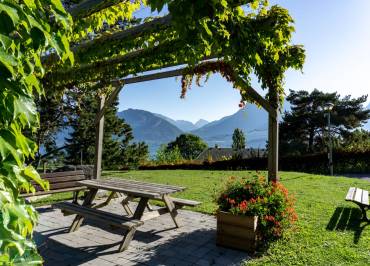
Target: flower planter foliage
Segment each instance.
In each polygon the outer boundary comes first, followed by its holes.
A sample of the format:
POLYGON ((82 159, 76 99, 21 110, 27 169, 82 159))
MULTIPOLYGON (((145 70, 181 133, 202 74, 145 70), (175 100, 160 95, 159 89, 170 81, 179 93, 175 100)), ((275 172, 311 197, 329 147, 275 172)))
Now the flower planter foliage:
POLYGON ((245 250, 252 250, 256 246, 255 241, 260 240, 265 244, 282 236, 285 229, 289 227, 298 219, 294 209, 294 197, 288 194, 287 190, 280 182, 274 182, 266 183, 264 177, 258 176, 254 176, 252 179, 231 177, 226 184, 217 201, 219 206, 218 221, 218 233, 217 238, 219 244, 245 250), (257 226, 251 226, 255 222, 257 226), (234 220, 231 216, 235 216, 234 220))

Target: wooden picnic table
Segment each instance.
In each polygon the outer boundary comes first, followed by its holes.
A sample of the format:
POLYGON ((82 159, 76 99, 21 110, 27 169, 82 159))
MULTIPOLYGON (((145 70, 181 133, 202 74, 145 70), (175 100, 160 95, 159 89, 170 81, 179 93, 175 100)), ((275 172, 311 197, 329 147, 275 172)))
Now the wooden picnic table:
MULTIPOLYGON (((89 192, 83 203, 84 206, 91 205, 99 189, 109 191, 110 194, 105 202, 95 207, 95 208, 107 205, 114 196, 118 193, 124 194, 125 196, 121 203, 127 214, 138 220, 143 221, 155 218, 161 215, 168 213, 171 215, 173 221, 177 227, 181 227, 177 218, 178 212, 176 211, 184 205, 190 206, 189 205, 180 203, 183 200, 170 197, 171 194, 185 190, 185 187, 162 184, 144 182, 126 179, 108 178, 110 179, 96 180, 85 180, 77 182, 81 185, 86 186, 89 190, 89 192), (165 207, 159 208, 153 210, 149 204, 150 199, 160 200, 159 201, 164 201, 165 207), (139 203, 134 211, 131 210, 128 203, 135 199, 139 199, 139 203), (144 212, 147 208, 148 212, 144 212)), ((194 201, 196 206, 198 203, 194 201)))
POLYGON ((85 196, 82 205, 68 202, 58 203, 54 204, 55 207, 61 208, 65 215, 72 214, 77 214, 68 232, 77 231, 85 217, 105 222, 109 224, 125 228, 129 231, 124 238, 118 251, 121 251, 127 248, 135 232, 137 227, 141 225, 144 221, 155 218, 161 215, 169 213, 177 228, 181 226, 177 218, 178 213, 177 210, 185 206, 189 206, 193 207, 201 203, 200 202, 189 200, 170 197, 171 194, 185 190, 185 187, 162 184, 144 182, 125 179, 109 178, 111 179, 87 180, 83 180, 76 182, 81 186, 86 187, 88 191, 85 196), (107 205, 114 198, 117 193, 124 194, 124 197, 121 203, 127 215, 123 216, 104 211, 97 210, 107 205), (94 204, 94 200, 97 194, 98 190, 103 190, 111 192, 103 203, 98 204, 94 204), (153 209, 149 204, 150 198, 164 202, 164 207, 153 209), (134 212, 130 209, 129 202, 135 199, 140 199, 134 212))

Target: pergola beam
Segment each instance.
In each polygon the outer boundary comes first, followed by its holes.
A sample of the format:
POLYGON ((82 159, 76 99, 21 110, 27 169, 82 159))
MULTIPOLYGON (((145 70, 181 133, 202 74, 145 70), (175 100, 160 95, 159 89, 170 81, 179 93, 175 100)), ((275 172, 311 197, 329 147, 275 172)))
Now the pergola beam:
POLYGON ((146 22, 130 28, 112 33, 103 34, 99 37, 93 40, 86 41, 79 44, 73 47, 72 46, 72 51, 76 53, 76 52, 84 50, 94 46, 109 42, 116 41, 124 41, 128 39, 134 39, 144 34, 155 30, 159 28, 164 29, 170 26, 171 19, 171 15, 166 15, 166 16, 159 18, 154 19, 151 21, 146 22))
MULTIPOLYGON (((121 2, 127 1, 129 0, 84 0, 73 6, 67 10, 71 15, 74 19, 77 18, 82 18, 87 17, 94 13, 98 12, 104 9, 118 4, 121 2)), ((253 0, 233 0, 235 1, 230 1, 232 6, 238 6, 250 3, 253 0)))
MULTIPOLYGON (((98 124, 100 120, 104 115, 106 108, 112 104, 123 87, 125 85, 155 80, 180 76, 182 76, 184 72, 187 68, 181 68, 172 70, 156 73, 144 75, 140 76, 121 79, 111 81, 109 84, 116 88, 110 93, 108 99, 97 115, 96 117, 95 124, 98 124)), ((250 86, 242 79, 238 77, 238 81, 246 87, 248 91, 248 96, 252 98, 256 102, 264 108, 272 117, 277 117, 274 108, 270 105, 268 101, 263 98, 257 91, 250 86)))
MULTIPOLYGON (((159 28, 164 29, 170 27, 172 18, 171 13, 160 18, 156 18, 152 20, 130 28, 112 33, 107 34, 103 34, 95 39, 83 42, 71 48, 72 52, 77 53, 91 47, 98 46, 104 43, 115 41, 124 41, 128 39, 134 39, 144 34, 155 30, 159 28)), ((103 9, 116 4, 124 0, 85 0, 68 10, 72 16, 75 18, 88 16, 103 9)), ((57 53, 53 53, 41 59, 45 64, 57 61, 58 57, 57 53)), ((250 3, 253 0, 235 0, 230 4, 235 7, 250 3)))
POLYGON ((122 63, 129 60, 134 60, 138 58, 141 58, 145 56, 145 54, 150 54, 157 53, 162 50, 169 49, 175 45, 177 41, 172 41, 167 43, 156 46, 151 48, 141 49, 136 50, 132 52, 127 53, 123 55, 119 55, 109 59, 98 61, 91 63, 82 64, 78 67, 74 68, 70 68, 66 70, 58 71, 57 71, 53 73, 57 75, 60 74, 72 74, 75 72, 81 73, 83 71, 90 69, 101 68, 118 64, 122 63))
POLYGON ((87 17, 92 14, 100 11, 104 9, 115 5, 120 3, 121 2, 128 1, 126 0, 84 0, 67 10, 71 15, 74 19, 82 18, 87 17))

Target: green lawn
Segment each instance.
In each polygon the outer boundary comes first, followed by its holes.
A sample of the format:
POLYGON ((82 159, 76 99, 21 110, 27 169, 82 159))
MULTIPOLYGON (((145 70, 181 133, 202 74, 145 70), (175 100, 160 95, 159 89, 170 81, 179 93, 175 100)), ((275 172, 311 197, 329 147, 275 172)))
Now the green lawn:
MULTIPOLYGON (((281 172, 281 180, 291 193, 295 194, 297 200, 296 205, 296 210, 299 216, 299 221, 295 230, 288 233, 285 238, 272 244, 265 255, 253 260, 249 264, 256 265, 370 265, 370 224, 366 227, 366 223, 359 223, 360 214, 359 208, 354 204, 343 201, 349 186, 355 186, 370 190, 370 182, 340 177, 333 177, 296 173, 281 172)), ((178 194, 179 197, 196 200, 204 202, 194 210, 213 214, 217 207, 213 201, 214 195, 229 175, 240 176, 252 175, 254 172, 238 171, 219 171, 165 170, 162 171, 105 172, 104 176, 113 176, 123 178, 187 186, 187 190, 178 194)))
MULTIPOLYGON (((288 232, 284 238, 272 244, 265 254, 252 260, 248 265, 370 265, 370 224, 360 223, 359 219, 361 214, 358 207, 352 203, 345 202, 344 198, 349 187, 355 186, 370 190, 370 182, 347 178, 322 176, 300 173, 281 172, 281 180, 291 193, 295 194, 297 200, 296 205, 296 210, 299 216, 299 220, 295 229, 288 232)), ((186 186, 188 190, 178 193, 178 197, 196 200, 204 202, 194 210, 206 213, 214 213, 217 207, 213 201, 215 193, 229 176, 244 176, 253 175, 254 172, 242 171, 212 171, 190 170, 156 170, 158 171, 103 172, 104 177, 111 176, 123 178, 186 186)), ((43 200, 49 202, 51 198, 43 200)))

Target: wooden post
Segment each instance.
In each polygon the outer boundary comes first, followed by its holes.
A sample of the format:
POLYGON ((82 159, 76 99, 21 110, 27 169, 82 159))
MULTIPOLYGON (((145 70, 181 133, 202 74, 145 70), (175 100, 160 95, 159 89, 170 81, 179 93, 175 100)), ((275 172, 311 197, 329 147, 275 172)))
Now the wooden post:
POLYGON ((271 181, 279 181, 278 172, 278 140, 279 142, 278 135, 278 109, 276 109, 275 112, 276 116, 269 114, 269 116, 268 121, 269 119, 268 128, 268 149, 269 147, 268 154, 268 180, 271 181))
MULTIPOLYGON (((97 122, 96 132, 95 147, 95 164, 94 168, 93 179, 100 179, 101 175, 102 156, 103 144, 104 124, 104 116, 103 114, 97 122)), ((100 96, 100 109, 97 114, 98 115, 103 108, 105 103, 105 95, 100 96)))

